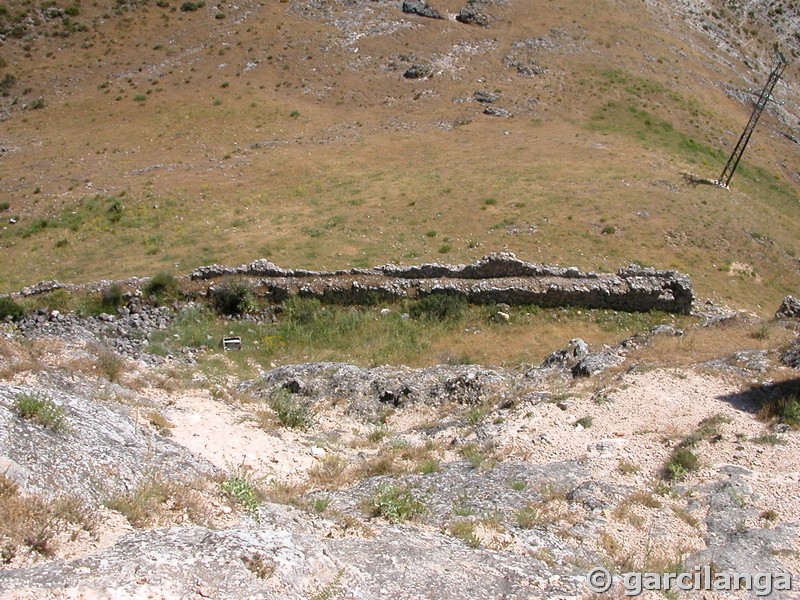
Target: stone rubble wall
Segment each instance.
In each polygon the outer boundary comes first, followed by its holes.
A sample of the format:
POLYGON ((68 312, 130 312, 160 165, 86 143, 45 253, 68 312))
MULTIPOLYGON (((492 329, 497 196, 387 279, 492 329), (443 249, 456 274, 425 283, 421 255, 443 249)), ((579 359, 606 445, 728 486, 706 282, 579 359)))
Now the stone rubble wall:
POLYGON ((474 264, 463 265, 427 264, 405 267, 390 264, 367 269, 354 269, 338 271, 314 271, 281 268, 266 260, 260 260, 238 267, 212 265, 198 268, 189 275, 192 281, 205 281, 226 277, 242 276, 257 279, 257 284, 278 301, 296 295, 336 302, 358 304, 376 300, 391 300, 422 297, 432 294, 448 294, 461 296, 471 303, 503 303, 511 305, 531 304, 546 307, 568 306, 611 309, 633 312, 644 312, 654 310, 676 313, 690 313, 694 295, 690 276, 674 271, 665 271, 631 265, 614 274, 606 273, 582 272, 574 267, 562 268, 520 261, 511 252, 488 255, 474 264))

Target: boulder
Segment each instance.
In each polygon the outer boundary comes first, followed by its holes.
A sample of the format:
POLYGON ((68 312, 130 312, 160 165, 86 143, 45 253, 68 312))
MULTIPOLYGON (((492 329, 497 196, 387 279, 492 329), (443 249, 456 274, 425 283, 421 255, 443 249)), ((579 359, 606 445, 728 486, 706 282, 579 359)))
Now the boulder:
POLYGON ((443 18, 438 11, 431 7, 421 0, 405 0, 402 5, 402 12, 409 14, 413 14, 428 18, 437 19, 441 19, 443 18))
POLYGON ((489 23, 489 19, 487 15, 472 5, 468 5, 460 10, 456 16, 456 20, 461 23, 471 25, 476 25, 484 27, 488 27, 489 23))

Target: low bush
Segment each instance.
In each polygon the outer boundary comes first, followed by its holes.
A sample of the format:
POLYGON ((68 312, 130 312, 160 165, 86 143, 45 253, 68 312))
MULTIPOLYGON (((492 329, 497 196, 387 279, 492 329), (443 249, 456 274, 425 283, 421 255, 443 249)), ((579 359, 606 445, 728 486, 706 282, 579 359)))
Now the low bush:
POLYGON ((123 292, 122 287, 118 284, 114 283, 103 289, 101 293, 101 304, 105 307, 115 309, 121 305, 123 300, 123 292))

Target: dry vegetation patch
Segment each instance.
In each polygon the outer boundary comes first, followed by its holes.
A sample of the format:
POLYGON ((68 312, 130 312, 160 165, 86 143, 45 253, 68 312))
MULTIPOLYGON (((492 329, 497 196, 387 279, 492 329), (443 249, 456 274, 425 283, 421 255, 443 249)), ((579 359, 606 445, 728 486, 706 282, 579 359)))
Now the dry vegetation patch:
POLYGON ((23 493, 17 484, 3 474, 0 474, 0 559, 5 564, 14 563, 16 558, 23 552, 30 551, 48 557, 53 555, 63 537, 74 539, 82 531, 92 532, 95 524, 92 512, 83 502, 76 498, 64 497, 46 500, 38 496, 23 493))

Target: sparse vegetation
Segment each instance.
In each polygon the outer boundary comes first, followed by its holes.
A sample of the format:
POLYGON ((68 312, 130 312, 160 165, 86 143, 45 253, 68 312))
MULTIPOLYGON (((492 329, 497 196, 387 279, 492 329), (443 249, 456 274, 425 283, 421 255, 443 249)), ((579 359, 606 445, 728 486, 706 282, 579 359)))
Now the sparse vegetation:
POLYGON ((576 420, 572 425, 576 427, 579 426, 585 429, 591 427, 593 423, 593 416, 587 415, 576 420))
POLYGON ((462 519, 451 522, 448 527, 448 531, 452 536, 462 540, 471 548, 479 548, 481 543, 475 532, 475 523, 472 521, 462 519))
POLYGON ((184 517, 193 523, 207 525, 210 519, 208 509, 200 491, 205 487, 201 481, 183 481, 171 479, 159 472, 150 472, 143 477, 133 491, 115 494, 106 501, 106 506, 121 513, 134 527, 141 528, 182 521, 184 517))

